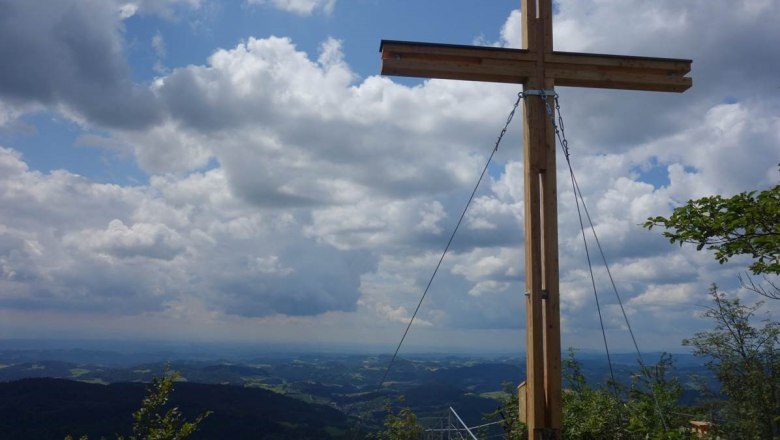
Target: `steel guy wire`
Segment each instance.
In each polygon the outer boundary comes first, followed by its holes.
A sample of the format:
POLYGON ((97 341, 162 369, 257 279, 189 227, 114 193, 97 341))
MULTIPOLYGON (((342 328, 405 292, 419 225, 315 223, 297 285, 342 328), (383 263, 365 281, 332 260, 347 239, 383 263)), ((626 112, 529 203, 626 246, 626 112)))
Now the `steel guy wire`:
POLYGON ((476 193, 501 142, 510 124, 519 105, 520 101, 523 97, 523 93, 518 93, 517 98, 498 137, 493 149, 479 177, 455 226, 432 274, 399 343, 377 388, 377 392, 382 387, 404 341, 436 276, 470 205, 474 198, 476 193))
MULTIPOLYGON (((524 96, 523 92, 519 92, 511 110, 490 154, 472 192, 471 193, 442 253, 416 307, 396 349, 390 360, 380 381, 376 388, 375 393, 380 391, 401 348, 428 292, 452 243, 455 236, 476 193, 503 138, 515 114, 520 102, 524 96)), ((358 428, 356 435, 359 433, 359 423, 358 428)))
MULTIPOLYGON (((571 162, 568 144, 563 126, 563 120, 560 109, 560 105, 557 93, 553 95, 555 103, 555 108, 558 115, 558 125, 544 93, 540 97, 544 100, 547 112, 555 132, 556 137, 562 148, 569 169, 575 200, 579 198, 582 202, 582 206, 589 224, 591 231, 596 243, 611 284, 619 305, 625 322, 637 354, 637 359, 643 374, 647 377, 650 382, 649 390, 653 399, 654 405, 663 425, 664 431, 668 430, 666 420, 657 398, 649 371, 645 364, 635 336, 624 308, 623 303, 610 269, 604 252, 599 240, 591 217, 580 188, 576 179, 571 162)), ((582 219, 579 210, 579 201, 577 205, 580 217, 581 229, 582 227, 582 219)), ((586 234, 582 228, 583 239, 586 234)), ((602 324, 602 332, 604 332, 603 322, 602 324)), ((590 258, 588 255, 588 261, 590 265, 590 258)), ((591 277, 593 276, 591 268, 591 277)))
MULTIPOLYGON (((585 233, 585 229, 580 206, 580 201, 575 192, 575 202, 577 210, 578 218, 582 233, 583 243, 586 255, 591 282, 597 309, 598 316, 610 372, 610 376, 614 388, 617 385, 610 353, 597 289, 595 281, 590 253, 585 233)), ((568 142, 563 134, 563 124, 558 101, 557 94, 554 96, 556 103, 556 110, 558 117, 558 121, 557 126, 555 120, 554 113, 547 99, 547 96, 543 93, 541 96, 544 102, 547 113, 551 120, 556 136, 560 141, 567 163, 570 163, 570 153, 568 147, 568 142)), ((574 193, 574 182, 572 179, 572 189, 574 193)), ((573 180, 573 172, 571 172, 571 177, 573 180)), ((615 391, 617 397, 616 388, 615 391)))

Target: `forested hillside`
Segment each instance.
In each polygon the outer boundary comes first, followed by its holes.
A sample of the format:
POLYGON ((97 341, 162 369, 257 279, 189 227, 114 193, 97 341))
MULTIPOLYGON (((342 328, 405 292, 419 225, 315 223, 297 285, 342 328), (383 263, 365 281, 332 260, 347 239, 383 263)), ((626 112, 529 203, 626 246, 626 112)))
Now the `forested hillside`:
MULTIPOLYGON (((138 408, 145 393, 145 385, 141 383, 92 384, 62 379, 36 378, 0 383, 0 439, 62 439, 69 434, 76 436, 87 435, 93 439, 129 433, 133 421, 131 415, 138 408)), ((191 439, 324 439, 344 437, 350 427, 349 419, 341 412, 325 405, 311 404, 262 389, 181 382, 176 384, 170 403, 179 407, 184 414, 191 417, 208 410, 212 412, 191 439)))

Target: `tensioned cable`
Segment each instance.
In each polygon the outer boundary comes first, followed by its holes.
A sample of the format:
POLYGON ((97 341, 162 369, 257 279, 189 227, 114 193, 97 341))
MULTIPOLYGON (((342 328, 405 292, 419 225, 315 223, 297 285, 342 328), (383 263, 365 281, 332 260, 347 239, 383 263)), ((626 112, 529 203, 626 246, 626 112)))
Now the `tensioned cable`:
MULTIPOLYGON (((652 397, 663 426, 665 432, 668 430, 666 420, 657 398, 652 382, 652 378, 645 363, 637 342, 635 335, 628 319, 627 314, 624 308, 622 300, 610 270, 602 247, 597 236, 594 226, 589 213, 583 201, 583 207, 593 235, 601 256, 612 287, 616 297, 629 333, 638 356, 637 360, 643 373, 650 381, 649 388, 652 397)), ((581 189, 572 175, 578 195, 582 199, 581 189)))
MULTIPOLYGON (((567 162, 569 166, 572 188, 580 226, 582 234, 583 243, 587 261, 594 296, 607 359, 609 368, 610 376, 613 387, 613 391, 617 398, 617 384, 614 373, 613 365, 607 339, 606 332, 603 320, 598 292, 596 285, 588 243, 586 237, 580 204, 580 200, 577 196, 575 180, 570 161, 570 154, 568 146, 568 142, 560 133, 563 129, 563 123, 559 106, 556 107, 560 119, 556 125, 552 110, 546 100, 547 96, 544 94, 540 95, 545 101, 545 105, 547 112, 551 119, 556 136, 560 143, 567 162)), ((585 205, 584 198, 581 204, 585 205)), ((557 95, 555 95, 556 102, 557 104, 557 95)))
POLYGON ((520 92, 507 118, 505 125, 500 133, 493 149, 481 173, 453 230, 438 262, 427 284, 411 318, 381 380, 377 388, 378 391, 383 384, 411 327, 430 288, 461 224, 470 205, 473 200, 481 182, 485 175, 494 156, 495 155, 520 102, 524 95, 520 92))
MULTIPOLYGON (((568 146, 568 142, 565 137, 563 122, 560 110, 558 95, 554 94, 554 98, 558 115, 558 123, 556 124, 555 118, 551 109, 546 99, 546 95, 542 93, 541 97, 544 101, 555 132, 555 134, 562 149, 569 169, 575 198, 582 201, 582 205, 592 233, 598 248, 612 287, 619 305, 638 357, 638 362, 643 373, 649 380, 652 380, 644 361, 635 336, 626 313, 619 293, 612 275, 604 252, 597 235, 594 225, 583 196, 574 174, 573 168, 570 159, 570 154, 568 146)), ((668 428, 664 415, 651 382, 649 388, 657 412, 661 420, 665 432, 668 428)), ((579 202, 577 205, 579 215, 579 202)), ((606 343, 606 336, 604 332, 605 343, 606 343)), ((582 219, 580 214, 580 221, 582 224, 582 219)), ((590 263, 590 257, 588 256, 589 265, 590 263)), ((599 315, 601 320, 601 314, 599 310, 599 315)), ((602 322, 602 333, 604 329, 602 322)), ((585 234, 583 230, 583 240, 585 234)), ((593 277, 592 270, 591 271, 591 277, 593 277)))
MULTIPOLYGON (((523 92, 518 92, 516 100, 499 135, 483 169, 449 238, 449 239, 427 284, 397 347, 386 368, 382 378, 376 388, 375 393, 380 391, 401 348, 428 292, 452 243, 455 236, 476 193, 503 138, 515 114, 521 100, 524 96, 523 92)), ((359 431, 359 426, 356 432, 356 436, 359 431)))
POLYGON ((571 173, 572 187, 577 209, 578 218, 581 230, 584 247, 585 251, 595 300, 606 353, 613 390, 617 398, 617 383, 615 377, 604 324, 600 304, 597 288, 595 283, 595 279, 588 244, 585 235, 585 229, 580 206, 579 199, 574 191, 575 185, 574 175, 571 173))

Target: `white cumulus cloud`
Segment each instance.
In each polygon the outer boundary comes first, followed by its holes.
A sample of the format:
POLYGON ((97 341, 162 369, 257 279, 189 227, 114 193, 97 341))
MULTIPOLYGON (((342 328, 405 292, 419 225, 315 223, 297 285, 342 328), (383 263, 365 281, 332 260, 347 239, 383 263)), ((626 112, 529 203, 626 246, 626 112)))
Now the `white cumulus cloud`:
POLYGON ((248 4, 263 5, 268 5, 281 10, 302 15, 310 15, 316 11, 319 10, 326 14, 332 13, 336 2, 336 0, 248 0, 248 4))

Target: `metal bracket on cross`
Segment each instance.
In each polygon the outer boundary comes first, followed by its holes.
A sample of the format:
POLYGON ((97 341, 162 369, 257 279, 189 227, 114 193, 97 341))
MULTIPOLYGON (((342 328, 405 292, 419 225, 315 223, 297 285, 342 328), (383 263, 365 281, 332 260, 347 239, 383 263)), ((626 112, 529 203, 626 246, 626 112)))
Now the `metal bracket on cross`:
POLYGON ((553 90, 525 90, 527 91, 523 91, 523 95, 528 96, 539 96, 548 97, 557 96, 557 93, 553 90))

